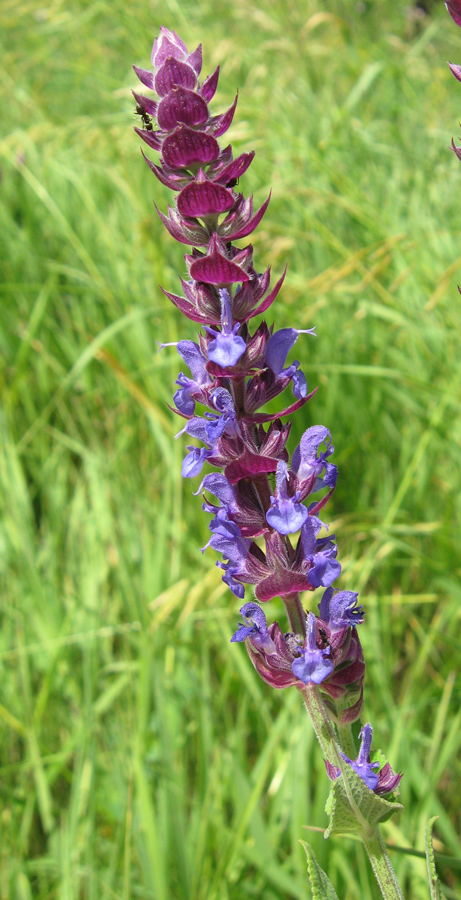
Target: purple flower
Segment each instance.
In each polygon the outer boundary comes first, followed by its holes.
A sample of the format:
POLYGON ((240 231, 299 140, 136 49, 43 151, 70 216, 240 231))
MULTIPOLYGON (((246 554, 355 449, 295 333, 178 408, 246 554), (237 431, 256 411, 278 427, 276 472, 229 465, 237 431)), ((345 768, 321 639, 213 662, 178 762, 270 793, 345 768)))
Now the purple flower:
POLYGON ((221 324, 221 332, 216 331, 208 326, 204 326, 205 330, 215 338, 208 344, 207 353, 209 359, 224 368, 235 365, 246 350, 246 344, 243 338, 237 335, 240 326, 240 322, 233 326, 231 307, 229 295, 227 289, 220 289, 219 293, 222 307, 221 324))
POLYGON ((340 724, 352 723, 359 717, 362 705, 364 666, 361 646, 355 629, 343 629, 342 633, 331 634, 327 625, 314 617, 307 620, 309 635, 309 640, 302 646, 303 637, 291 633, 283 634, 277 622, 272 623, 268 628, 269 635, 275 646, 275 653, 269 654, 261 643, 255 643, 253 632, 248 632, 245 638, 240 629, 236 632, 246 640, 246 647, 252 662, 262 679, 271 686, 278 689, 295 686, 299 689, 306 683, 305 678, 311 677, 313 668, 316 676, 326 675, 320 683, 324 701, 335 720, 340 724), (312 653, 306 653, 307 642, 312 653), (296 670, 297 665, 300 669, 300 675, 296 670))
POLYGON ((305 560, 310 562, 311 566, 308 573, 308 580, 314 588, 321 586, 328 587, 340 575, 341 567, 336 559, 337 547, 329 537, 315 539, 322 526, 320 520, 313 516, 309 516, 301 529, 301 535, 300 539, 305 560))
MULTIPOLYGON (((212 531, 212 536, 206 545, 202 549, 202 553, 209 545, 220 551, 229 559, 237 559, 239 551, 238 544, 241 538, 241 533, 239 527, 233 521, 229 519, 227 510, 223 508, 218 508, 215 516, 209 524, 210 531, 212 531)), ((247 546, 243 555, 246 556, 247 546)))
POLYGON ((215 413, 207 411, 203 417, 193 416, 175 437, 181 436, 184 432, 201 441, 207 446, 203 448, 187 447, 191 451, 183 461, 182 471, 183 477, 194 477, 199 474, 206 459, 212 457, 216 451, 216 446, 223 433, 235 434, 237 430, 236 418, 232 398, 229 392, 223 388, 219 388, 210 395, 210 402, 221 412, 215 413))
POLYGON ((328 443, 327 450, 319 452, 320 445, 326 440, 330 440, 330 433, 326 426, 311 426, 304 432, 300 443, 293 453, 292 462, 292 468, 296 473, 300 482, 306 481, 314 476, 317 479, 313 490, 315 491, 326 485, 331 489, 335 488, 337 476, 337 467, 327 462, 327 458, 334 452, 334 446, 328 443), (320 478, 323 470, 326 470, 323 479, 320 478))
MULTIPOLYGON (((386 794, 396 789, 401 779, 402 773, 394 774, 388 762, 379 772, 375 771, 380 769, 380 762, 370 762, 370 754, 372 739, 372 725, 366 724, 361 730, 359 734, 361 741, 360 749, 356 760, 350 760, 344 753, 340 753, 342 757, 362 779, 370 790, 378 794, 386 794)), ((325 763, 329 777, 333 780, 340 776, 340 769, 332 765, 326 761, 325 763)))
POLYGON ((294 660, 291 667, 293 672, 299 680, 306 684, 312 683, 319 684, 327 678, 332 672, 334 668, 333 661, 328 658, 330 655, 330 647, 323 649, 319 649, 316 644, 316 617, 311 611, 307 618, 306 638, 304 646, 302 650, 302 655, 294 660))
POLYGON ((204 462, 213 455, 213 451, 208 448, 198 448, 188 445, 187 448, 190 452, 186 456, 183 461, 181 471, 183 477, 192 478, 199 474, 203 467, 204 462))
POLYGON ((207 427, 207 433, 211 444, 215 441, 225 432, 230 435, 234 435, 238 433, 238 428, 234 404, 230 392, 224 388, 216 388, 210 395, 210 402, 214 408, 219 411, 216 413, 206 412, 205 416, 209 419, 209 423, 207 427))
POLYGON ((177 345, 178 351, 190 369, 193 378, 189 378, 182 373, 179 373, 176 383, 180 389, 174 393, 174 401, 179 411, 186 415, 193 415, 195 408, 195 401, 192 394, 200 395, 203 391, 210 383, 210 379, 206 367, 206 360, 197 344, 191 341, 180 341, 177 345))
POLYGON ((251 624, 247 625, 239 623, 236 631, 231 638, 231 642, 241 642, 251 638, 252 645, 257 649, 264 651, 268 656, 276 654, 276 647, 269 634, 266 617, 262 609, 255 603, 249 602, 240 609, 241 615, 251 624))
POLYGON ((235 489, 225 476, 219 473, 211 473, 205 476, 199 488, 195 494, 197 495, 205 489, 219 499, 223 507, 228 511, 232 513, 238 509, 235 489))
POLYGON ((203 417, 193 416, 176 436, 176 438, 185 433, 197 438, 215 450, 217 442, 224 432, 230 435, 238 434, 238 428, 233 400, 229 392, 224 388, 218 388, 209 395, 209 403, 220 412, 215 413, 206 411, 203 417))
POLYGON ((242 598, 244 594, 244 588, 236 579, 244 577, 245 573, 245 563, 251 543, 249 539, 243 538, 239 526, 228 518, 228 511, 223 508, 218 508, 215 516, 209 524, 212 535, 207 544, 202 549, 202 553, 210 546, 222 554, 226 562, 217 562, 218 566, 224 570, 223 580, 238 597, 242 598))
POLYGON ((322 551, 316 553, 313 567, 309 570, 308 579, 315 589, 321 586, 328 586, 340 575, 341 569, 340 563, 336 560, 337 548, 332 542, 329 542, 322 551))
POLYGON ((280 534, 285 535, 297 532, 305 522, 308 516, 308 510, 303 504, 299 503, 299 491, 296 492, 294 496, 289 497, 287 491, 287 486, 289 477, 287 464, 282 460, 277 464, 276 477, 276 494, 270 498, 271 506, 266 515, 267 522, 280 534))
POLYGON ((181 372, 175 382, 179 387, 173 397, 174 402, 179 412, 186 416, 191 416, 194 414, 196 405, 195 401, 192 397, 190 392, 195 386, 193 380, 187 377, 181 372))
POLYGON ((319 605, 319 613, 320 617, 329 627, 331 632, 334 633, 350 626, 356 627, 359 624, 363 623, 364 619, 363 606, 357 606, 358 593, 349 591, 341 591, 336 593, 331 586, 324 593, 321 601, 319 605))
POLYGON ((174 401, 179 412, 186 416, 192 416, 195 410, 195 399, 202 399, 204 390, 211 384, 210 378, 206 369, 206 359, 197 343, 189 340, 183 340, 178 342, 158 343, 160 350, 169 346, 174 346, 191 371, 192 379, 180 372, 176 381, 179 388, 174 395, 174 401))
POLYGON ((290 328, 285 328, 274 333, 270 338, 267 344, 266 351, 266 363, 276 376, 281 377, 287 377, 292 379, 294 396, 299 399, 307 396, 307 384, 305 376, 299 369, 300 362, 296 360, 288 367, 284 368, 287 355, 296 342, 300 334, 315 334, 315 329, 301 330, 290 328))
POLYGON ((244 599, 245 589, 242 583, 236 580, 235 576, 239 574, 238 567, 232 566, 230 562, 226 563, 219 561, 217 561, 216 565, 225 571, 222 577, 222 581, 227 585, 234 595, 240 599, 244 599))
POLYGON ((340 754, 346 762, 351 765, 354 770, 371 790, 375 791, 379 782, 379 777, 377 773, 372 770, 381 768, 379 762, 370 763, 370 754, 372 739, 372 728, 370 724, 366 724, 361 730, 359 736, 361 739, 361 746, 357 757, 355 761, 350 760, 345 754, 340 754))
MULTIPOLYGON (((208 107, 217 89, 219 68, 201 82, 202 47, 190 53, 178 34, 162 27, 152 49, 152 70, 134 69, 140 80, 156 97, 134 94, 144 126, 136 132, 160 157, 157 164, 144 157, 157 179, 174 192, 174 199, 161 220, 174 239, 192 249, 184 256, 189 277, 181 279, 182 296, 163 291, 180 312, 206 330, 197 340, 179 341, 176 346, 188 369, 176 378, 175 411, 188 421, 182 430, 202 445, 189 447, 181 468, 185 478, 199 475, 206 460, 221 471, 206 474, 197 493, 205 491, 202 508, 211 515, 209 545, 223 555, 216 565, 223 570, 222 579, 236 596, 243 599, 246 584, 253 585, 258 603, 325 586, 318 619, 309 612, 306 636, 282 633, 277 621, 268 626, 263 612, 255 602, 241 607, 242 619, 231 641, 244 641, 253 665, 264 680, 275 688, 320 684, 325 704, 338 725, 358 719, 363 701, 364 659, 356 627, 364 618, 354 592, 336 592, 330 587, 341 571, 333 536, 318 537, 322 524, 317 517, 336 486, 337 468, 328 461, 333 451, 327 427, 315 426, 306 430, 290 464, 287 443, 292 422, 281 423, 309 401, 306 379, 297 360, 286 363, 299 335, 315 331, 286 328, 274 332, 265 320, 251 332, 250 319, 267 311, 281 290, 285 271, 272 288, 270 267, 258 274, 253 264, 253 246, 236 247, 234 242, 247 236, 257 227, 267 209, 269 198, 256 210, 252 200, 234 190, 254 158, 254 152, 247 152, 234 159, 231 144, 221 149, 217 139, 227 131, 234 116, 236 101, 222 114, 213 116, 208 107), (279 411, 260 411, 291 384, 294 398, 279 411), (304 504, 309 495, 326 487, 317 503, 304 504), (300 531, 296 544, 286 537, 300 531), (196 416, 196 404, 202 404, 204 411, 196 416), (271 491, 271 479, 275 472, 275 489, 271 491)), ((392 790, 399 780, 386 765, 380 773, 377 791, 392 790)), ((366 760, 368 736, 365 732, 361 757, 354 764, 365 769, 369 781, 376 778, 375 765, 366 760)), ((457 13, 461 0, 447 0, 451 12, 457 13)), ((451 68, 461 81, 461 66, 451 68)))
POLYGON ((207 419, 193 416, 175 437, 178 438, 185 432, 191 436, 203 442, 206 446, 201 448, 197 448, 189 445, 187 448, 190 452, 185 457, 182 464, 182 476, 191 478, 199 474, 205 461, 213 456, 214 451, 210 446, 207 429, 208 424, 207 419))

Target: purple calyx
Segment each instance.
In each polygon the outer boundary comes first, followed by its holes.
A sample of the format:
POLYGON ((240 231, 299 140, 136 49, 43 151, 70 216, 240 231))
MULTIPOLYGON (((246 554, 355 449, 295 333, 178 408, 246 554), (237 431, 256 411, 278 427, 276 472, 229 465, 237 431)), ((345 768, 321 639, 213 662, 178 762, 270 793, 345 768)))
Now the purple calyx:
POLYGON ((165 26, 161 26, 158 37, 154 41, 151 54, 151 61, 155 71, 159 69, 169 57, 183 61, 188 59, 188 53, 186 45, 176 33, 172 30, 167 29, 165 26))
POLYGON ((252 250, 251 246, 235 252, 231 259, 227 253, 225 245, 214 231, 208 243, 205 255, 194 251, 191 256, 186 256, 186 262, 189 266, 190 277, 196 281, 223 287, 229 284, 243 283, 249 281, 249 276, 246 270, 249 264, 252 250))
POLYGON ((177 200, 178 212, 182 215, 193 218, 211 216, 216 216, 231 209, 235 202, 235 197, 232 191, 221 185, 215 183, 207 178, 202 169, 200 169, 194 181, 188 184, 180 193, 177 200))
POLYGON ((204 124, 208 118, 208 108, 206 102, 195 91, 182 87, 176 86, 164 97, 159 102, 156 115, 159 126, 162 131, 173 131, 180 123, 192 128, 204 124))
POLYGON ((446 7, 454 22, 461 28, 461 0, 446 0, 446 7))
POLYGON ((162 98, 169 94, 174 88, 182 88, 190 90, 195 90, 197 86, 197 76, 195 71, 187 62, 183 62, 173 56, 169 56, 154 76, 154 88, 157 94, 162 98))

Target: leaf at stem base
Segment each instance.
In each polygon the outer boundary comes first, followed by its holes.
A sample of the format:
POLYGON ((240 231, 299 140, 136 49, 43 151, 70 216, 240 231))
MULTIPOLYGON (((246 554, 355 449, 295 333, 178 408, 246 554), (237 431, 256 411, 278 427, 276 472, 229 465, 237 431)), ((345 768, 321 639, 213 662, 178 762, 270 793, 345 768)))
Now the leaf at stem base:
MULTIPOLYGON (((387 820, 393 815, 401 811, 404 807, 399 803, 389 801, 371 791, 362 779, 352 768, 347 766, 347 777, 354 801, 366 823, 374 830, 377 825, 387 820)), ((330 818, 330 823, 325 832, 325 839, 334 834, 347 834, 362 835, 362 828, 349 802, 346 792, 342 774, 332 784, 330 793, 325 809, 330 818)))

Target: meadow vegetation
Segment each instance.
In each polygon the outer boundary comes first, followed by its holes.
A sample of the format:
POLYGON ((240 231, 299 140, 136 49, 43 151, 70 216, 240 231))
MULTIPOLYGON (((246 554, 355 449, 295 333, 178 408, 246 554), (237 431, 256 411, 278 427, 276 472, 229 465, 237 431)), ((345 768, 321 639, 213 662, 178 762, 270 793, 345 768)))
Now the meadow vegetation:
MULTIPOLYGON (((236 151, 258 151, 244 186, 261 202, 273 186, 272 202, 254 239, 257 268, 289 269, 272 314, 278 327, 317 328, 318 338, 301 338, 295 349, 317 395, 295 418, 291 448, 310 424, 331 428, 340 478, 328 511, 344 570, 337 586, 360 591, 368 616, 361 633, 367 665, 364 717, 402 779, 403 817, 385 828, 387 843, 422 850, 425 822, 437 814, 436 845, 446 900, 460 897, 460 656, 461 392, 461 305, 456 285, 461 279, 461 166, 448 148, 461 112, 461 95, 445 61, 461 62, 460 35, 440 3, 427 18, 414 16, 405 1, 295 0, 111 0, 3 0, 1 7, 0 239, 1 275, 0 579, 2 588, 0 646, 0 900, 308 900, 306 861, 298 841, 307 837, 343 900, 378 898, 361 844, 304 830, 303 825, 325 828, 324 804, 330 785, 297 691, 275 692, 258 680, 243 647, 228 643, 238 621, 238 602, 221 582, 213 551, 199 552, 208 539, 208 519, 179 470, 186 440, 173 441, 179 424, 167 406, 180 362, 173 348, 159 355, 156 342, 193 338, 195 331, 163 297, 158 284, 176 292, 184 266, 181 249, 165 232, 151 200, 164 209, 169 195, 146 169, 133 130, 132 63, 147 66, 151 45, 161 23, 180 32, 191 48, 203 41, 206 72, 223 63, 214 112, 228 108, 238 87, 240 104, 229 137, 236 151)), ((396 849, 391 855, 408 900, 427 900, 425 862, 396 849)))

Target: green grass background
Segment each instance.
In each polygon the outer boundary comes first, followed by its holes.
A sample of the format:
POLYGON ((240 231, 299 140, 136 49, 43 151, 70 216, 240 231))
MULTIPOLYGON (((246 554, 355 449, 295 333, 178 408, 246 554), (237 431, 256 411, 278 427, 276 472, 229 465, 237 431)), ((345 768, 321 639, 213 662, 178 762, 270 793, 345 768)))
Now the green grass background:
MULTIPOLYGON (((461 168, 448 146, 461 112, 461 90, 446 68, 446 59, 461 63, 461 36, 440 3, 426 20, 409 15, 407 2, 334 0, 111 0, 3 0, 0 9, 0 238, 1 278, 0 577, 2 590, 0 644, 0 900, 306 900, 310 895, 300 838, 309 839, 343 900, 379 897, 360 844, 303 830, 304 824, 324 829, 328 785, 323 763, 296 691, 275 692, 259 681, 241 646, 229 645, 240 605, 221 582, 212 551, 201 556, 209 522, 179 472, 185 441, 172 439, 179 425, 166 407, 180 363, 173 349, 158 354, 155 341, 194 337, 197 329, 168 304, 158 285, 177 290, 183 251, 162 229, 151 200, 164 209, 169 195, 145 167, 133 132, 132 63, 147 65, 153 39, 162 23, 179 31, 191 48, 203 41, 206 74, 220 61, 223 71, 213 111, 225 109, 239 88, 239 106, 230 135, 235 151, 258 150, 241 188, 261 202, 272 185, 272 203, 254 239, 257 268, 289 266, 286 284, 272 311, 277 326, 317 327, 318 339, 301 337, 296 349, 317 397, 294 419, 291 448, 309 424, 331 427, 341 477, 327 517, 338 535, 344 589, 360 589, 368 614, 361 635, 368 665, 364 719, 374 724, 374 740, 403 774, 401 797, 406 809, 399 822, 384 827, 387 842, 422 850, 425 822, 438 813, 436 848, 442 855, 460 858, 460 636, 461 310, 456 284, 461 278, 461 168)), ((407 900, 428 900, 423 860, 392 851, 407 900)), ((459 864, 440 860, 447 900, 460 897, 459 864)))

